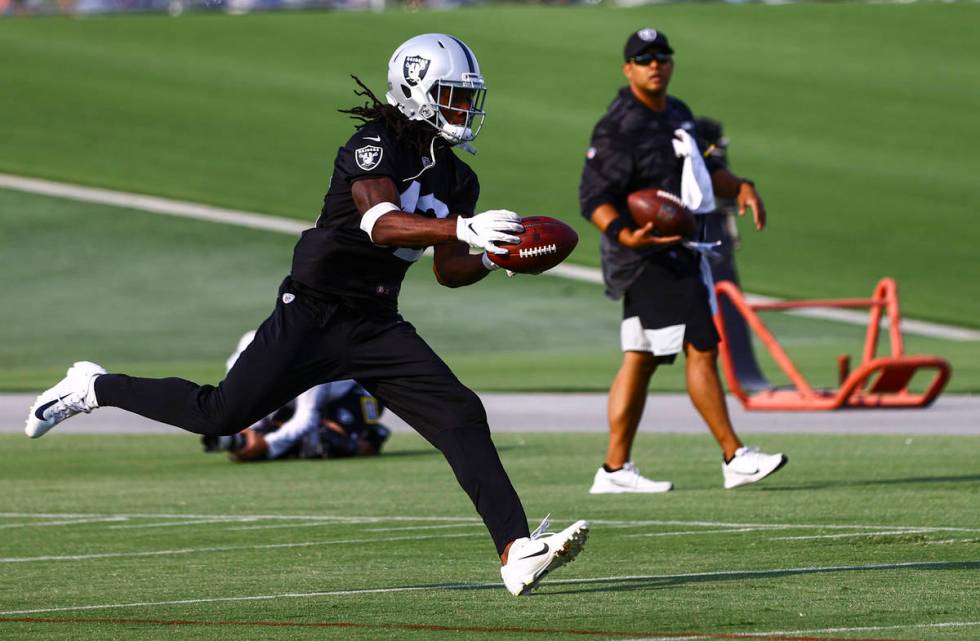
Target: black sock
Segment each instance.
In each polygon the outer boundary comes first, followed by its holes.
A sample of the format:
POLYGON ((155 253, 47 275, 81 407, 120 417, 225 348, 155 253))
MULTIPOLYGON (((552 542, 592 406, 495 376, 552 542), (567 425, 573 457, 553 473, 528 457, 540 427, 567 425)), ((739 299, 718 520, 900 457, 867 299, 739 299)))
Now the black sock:
POLYGON ((608 473, 614 473, 624 468, 621 466, 617 468, 611 468, 608 464, 604 463, 602 466, 604 470, 608 473))

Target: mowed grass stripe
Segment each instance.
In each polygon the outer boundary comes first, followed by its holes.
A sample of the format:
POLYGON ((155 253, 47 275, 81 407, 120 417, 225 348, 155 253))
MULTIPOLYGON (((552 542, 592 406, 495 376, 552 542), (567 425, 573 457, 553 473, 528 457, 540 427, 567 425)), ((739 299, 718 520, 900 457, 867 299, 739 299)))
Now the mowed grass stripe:
MULTIPOLYGON (((63 377, 67 363, 92 359, 111 370, 139 376, 176 376, 203 383, 215 383, 223 377, 223 363, 243 332, 256 327, 271 311, 277 285, 288 271, 294 237, 257 230, 151 214, 0 189, 0 227, 4 228, 0 261, 6 303, 0 310, 0 389, 41 390, 63 377), (39 309, 63 312, 38 314, 39 309)), ((606 390, 619 364, 619 304, 606 300, 597 284, 555 278, 491 276, 473 287, 450 290, 435 284, 428 261, 408 271, 401 302, 403 314, 467 385, 480 391, 606 390)), ((859 353, 865 332, 860 327, 776 314, 766 321, 811 383, 816 387, 837 385, 836 354, 859 353)), ((967 392, 980 389, 980 341, 959 343, 909 336, 905 342, 909 353, 937 354, 951 360, 955 372, 947 391, 967 392)), ((683 366, 661 368, 653 383, 657 392, 685 389, 683 366)), ((778 369, 759 355, 774 384, 785 383, 778 369)))
MULTIPOLYGON (((142 513, 95 514, 2 512, 0 518, 59 518, 78 517, 58 523, 66 525, 89 522, 163 518, 178 519, 189 519, 183 524, 251 522, 265 520, 292 520, 317 521, 324 525, 367 524, 389 522, 459 522, 458 526, 479 525, 481 520, 471 517, 445 517, 398 515, 383 516, 291 515, 250 514, 238 515, 142 513)), ((656 526, 689 526, 766 529, 882 529, 913 531, 958 532, 980 532, 980 528, 971 528, 921 525, 846 524, 824 523, 756 523, 701 520, 638 520, 590 519, 591 524, 620 528, 656 526)), ((402 529, 428 529, 434 526, 421 526, 417 528, 406 527, 402 529)), ((365 529, 369 531, 385 531, 391 528, 380 530, 365 529)), ((156 525, 165 526, 170 523, 161 523, 156 525)), ((296 524, 285 524, 285 528, 296 524)), ((119 529, 116 525, 108 529, 119 529)), ((240 529, 258 529, 254 528, 235 528, 240 529)))
MULTIPOLYGON (((125 618, 79 618, 3 617, 0 622, 42 624, 113 625, 129 626, 142 625, 175 627, 184 626, 202 626, 274 628, 326 628, 464 633, 511 634, 597 636, 606 636, 626 633, 613 630, 588 630, 582 629, 470 626, 448 626, 429 624, 375 624, 352 622, 321 622, 311 623, 255 620, 251 621, 125 618)), ((977 626, 980 621, 916 624, 909 626, 873 626, 828 628, 785 632, 755 632, 733 633, 707 632, 648 632, 641 638, 618 639, 617 641, 692 641, 714 639, 737 640, 767 639, 773 641, 916 641, 908 638, 898 639, 823 636, 829 632, 868 632, 912 628, 921 629, 977 626), (811 634, 822 634, 817 638, 811 634)))
MULTIPOLYGON (((938 570, 953 569, 973 570, 980 569, 980 559, 963 561, 916 561, 874 564, 794 567, 788 568, 771 568, 759 570, 732 570, 670 574, 646 575, 631 575, 548 580, 541 585, 583 585, 613 583, 630 584, 681 579, 742 578, 766 578, 795 575, 916 569, 938 570)), ((502 589, 499 582, 484 583, 464 583, 383 587, 342 590, 256 595, 249 595, 156 601, 53 607, 24 610, 0 611, 3 616, 57 612, 161 606, 201 604, 205 603, 324 597, 333 596, 350 596, 366 594, 453 590, 467 590, 502 589)))
POLYGON ((0 557, 0 563, 21 563, 63 561, 85 561, 112 558, 153 557, 222 552, 233 552, 245 550, 270 550, 332 545, 385 543, 404 541, 417 541, 481 536, 486 537, 485 532, 466 533, 424 536, 379 537, 354 539, 343 539, 265 544, 204 547, 143 551, 103 553, 72 555, 21 557, 0 557))
MULTIPOLYGON (((0 187, 35 194, 138 210, 152 213, 177 216, 216 223, 233 225, 293 235, 298 234, 312 225, 285 218, 253 212, 234 210, 140 194, 101 189, 0 173, 0 187)), ((980 330, 946 324, 903 318, 903 333, 955 341, 980 341, 980 330)), ((819 309, 791 310, 788 314, 863 326, 867 326, 867 313, 848 310, 819 309)), ((603 283, 600 269, 563 263, 545 273, 550 276, 599 284, 603 283)), ((770 303, 783 301, 777 298, 747 293, 748 301, 770 303)), ((882 329, 889 326, 888 318, 882 320, 882 329)))

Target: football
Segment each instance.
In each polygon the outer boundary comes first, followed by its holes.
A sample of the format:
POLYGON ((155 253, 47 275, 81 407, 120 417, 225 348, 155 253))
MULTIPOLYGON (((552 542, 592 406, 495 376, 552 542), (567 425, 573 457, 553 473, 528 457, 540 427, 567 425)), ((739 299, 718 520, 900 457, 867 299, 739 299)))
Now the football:
POLYGON ((627 201, 630 214, 637 226, 641 227, 652 221, 657 236, 672 236, 677 235, 688 238, 693 236, 697 228, 694 215, 685 207, 680 198, 666 191, 653 189, 647 189, 634 192, 628 196, 627 201))
POLYGON ((506 269, 517 273, 538 274, 554 267, 567 258, 577 245, 578 235, 569 225, 557 219, 545 216, 532 216, 521 219, 525 230, 520 236, 520 242, 516 244, 500 244, 501 247, 508 250, 508 254, 487 254, 492 262, 506 269))

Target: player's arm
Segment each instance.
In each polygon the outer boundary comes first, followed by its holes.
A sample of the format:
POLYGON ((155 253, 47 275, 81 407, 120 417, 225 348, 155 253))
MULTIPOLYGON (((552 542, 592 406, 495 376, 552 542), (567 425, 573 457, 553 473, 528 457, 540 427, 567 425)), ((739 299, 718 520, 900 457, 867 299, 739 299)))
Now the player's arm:
POLYGON ((277 430, 265 436, 266 448, 265 457, 271 459, 279 458, 305 435, 319 426, 320 416, 319 409, 322 399, 330 393, 331 384, 327 383, 314 386, 299 395, 295 401, 295 409, 292 417, 277 430))
POLYGON ((719 168, 711 173, 712 184, 716 195, 725 198, 736 198, 739 215, 744 215, 747 207, 752 208, 755 225, 758 230, 764 229, 766 222, 766 212, 764 204, 753 182, 737 176, 726 168, 719 168))
POLYGON ((636 249, 651 246, 674 244, 682 240, 682 236, 653 236, 653 223, 649 223, 639 228, 632 228, 626 225, 615 207, 607 203, 598 206, 593 211, 590 220, 601 232, 612 240, 628 247, 636 249))
POLYGON ((356 180, 352 185, 352 197, 361 217, 361 227, 375 245, 414 248, 419 248, 462 241, 470 246, 495 253, 506 253, 506 250, 495 246, 499 242, 517 242, 517 237, 511 234, 522 232, 519 215, 503 210, 492 210, 478 214, 470 218, 456 218, 436 219, 400 211, 400 198, 394 182, 387 175, 356 180))
POLYGON ((434 254, 433 271, 437 280, 441 285, 452 288, 470 285, 481 280, 491 271, 499 267, 489 261, 485 252, 481 254, 470 254, 469 247, 463 242, 438 244, 434 246, 434 254))

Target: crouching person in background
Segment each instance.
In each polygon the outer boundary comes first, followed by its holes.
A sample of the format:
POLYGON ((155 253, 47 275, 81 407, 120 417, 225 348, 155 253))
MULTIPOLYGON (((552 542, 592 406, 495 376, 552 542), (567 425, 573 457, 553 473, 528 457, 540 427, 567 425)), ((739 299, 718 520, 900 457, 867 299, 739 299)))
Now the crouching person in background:
MULTIPOLYGON (((227 451, 233 462, 249 462, 277 459, 323 459, 378 455, 391 432, 379 422, 383 409, 376 399, 353 380, 344 380, 315 386, 256 423, 236 434, 228 436, 202 436, 205 453, 227 451)), ((229 369, 254 338, 254 331, 243 335, 236 351, 226 363, 229 369)))

